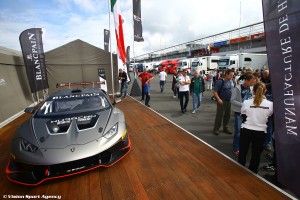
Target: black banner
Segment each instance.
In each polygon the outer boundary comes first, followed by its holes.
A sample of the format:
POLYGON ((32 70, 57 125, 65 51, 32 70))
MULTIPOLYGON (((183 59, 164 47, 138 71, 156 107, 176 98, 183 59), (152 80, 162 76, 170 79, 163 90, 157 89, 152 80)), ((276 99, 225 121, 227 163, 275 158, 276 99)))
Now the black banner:
POLYGON ((133 13, 134 29, 134 41, 141 42, 145 41, 144 40, 142 35, 143 29, 142 30, 141 13, 141 0, 133 0, 133 13))
POLYGON ((31 28, 33 29, 28 29, 24 31, 21 33, 19 38, 23 55, 23 57, 26 69, 27 77, 29 82, 30 88, 32 93, 34 93, 41 90, 49 88, 46 70, 45 59, 43 47, 42 36, 42 29, 40 28, 31 28))
POLYGON ((110 31, 105 29, 104 30, 104 50, 108 52, 109 50, 109 45, 110 31))
POLYGON ((300 116, 300 56, 300 0, 263 0, 264 25, 265 29, 268 60, 268 64, 272 81, 274 109, 274 131, 275 137, 278 181, 299 197, 300 197, 300 116))

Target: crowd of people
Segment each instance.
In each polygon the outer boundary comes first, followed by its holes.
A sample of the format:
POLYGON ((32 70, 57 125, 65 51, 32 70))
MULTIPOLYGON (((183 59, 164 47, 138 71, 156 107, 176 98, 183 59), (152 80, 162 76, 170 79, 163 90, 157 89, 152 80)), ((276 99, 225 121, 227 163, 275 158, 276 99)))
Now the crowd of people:
MULTIPOLYGON (((232 148, 233 152, 237 157, 238 162, 245 167, 246 161, 246 156, 251 146, 251 156, 250 163, 248 167, 252 172, 257 173, 261 154, 265 150, 269 152, 267 155, 270 159, 277 159, 273 154, 272 142, 274 128, 271 80, 269 74, 269 70, 265 69, 253 71, 251 68, 245 69, 220 71, 214 70, 207 73, 204 71, 196 72, 189 77, 187 70, 179 71, 175 71, 172 75, 172 84, 173 98, 179 98, 180 110, 182 114, 186 113, 189 102, 190 96, 192 97, 192 114, 195 114, 201 105, 203 93, 206 91, 212 91, 213 95, 212 99, 216 102, 216 114, 212 133, 217 136, 221 133, 219 129, 223 127, 223 133, 233 135, 232 140, 232 148), (234 118, 234 131, 232 131, 229 123, 232 111, 234 118)), ((138 75, 141 82, 142 88, 142 101, 145 101, 145 105, 150 107, 150 82, 155 77, 150 73, 146 71, 138 75), (146 94, 146 101, 144 97, 146 94)), ((164 91, 167 74, 163 69, 159 74, 160 88, 160 92, 164 91)), ((264 166, 265 170, 276 171, 276 160, 268 165, 264 166)))

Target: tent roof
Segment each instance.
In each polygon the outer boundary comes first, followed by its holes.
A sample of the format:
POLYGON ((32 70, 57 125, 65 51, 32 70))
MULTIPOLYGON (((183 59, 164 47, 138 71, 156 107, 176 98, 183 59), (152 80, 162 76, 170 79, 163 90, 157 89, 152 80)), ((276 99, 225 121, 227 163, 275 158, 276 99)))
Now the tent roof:
POLYGON ((110 53, 92 45, 81 40, 78 39, 62 46, 52 50, 45 53, 45 57, 47 65, 50 64, 54 64, 58 65, 63 63, 64 65, 83 64, 109 64, 110 62, 110 53), (106 62, 109 61, 109 63, 106 62))
POLYGON ((0 46, 0 53, 2 54, 9 55, 22 56, 22 52, 20 51, 19 51, 12 49, 0 46))

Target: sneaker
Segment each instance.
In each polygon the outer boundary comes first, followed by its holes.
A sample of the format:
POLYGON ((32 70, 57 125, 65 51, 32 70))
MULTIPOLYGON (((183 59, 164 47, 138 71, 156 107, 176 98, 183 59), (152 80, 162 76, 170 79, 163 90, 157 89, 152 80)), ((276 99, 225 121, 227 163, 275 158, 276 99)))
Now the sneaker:
POLYGON ((264 169, 268 171, 276 171, 276 169, 273 163, 263 166, 263 170, 264 169))
POLYGON ((215 135, 219 135, 219 130, 213 130, 213 134, 215 135))
POLYGON ((239 156, 239 150, 237 150, 235 151, 232 152, 237 156, 239 156))
POLYGON ((224 129, 223 132, 227 134, 232 134, 232 130, 231 132, 228 128, 226 129, 224 129))
POLYGON ((173 96, 173 98, 176 98, 178 96, 173 96))
POLYGON ((194 110, 193 109, 192 114, 195 114, 196 112, 196 110, 194 110))

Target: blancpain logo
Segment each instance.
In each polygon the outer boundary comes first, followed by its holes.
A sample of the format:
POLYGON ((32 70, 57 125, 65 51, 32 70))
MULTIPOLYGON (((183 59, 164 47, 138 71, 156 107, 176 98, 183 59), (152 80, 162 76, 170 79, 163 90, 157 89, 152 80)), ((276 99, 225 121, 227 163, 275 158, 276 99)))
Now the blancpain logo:
POLYGON ((86 116, 81 116, 69 118, 59 119, 51 121, 50 123, 56 123, 58 125, 63 124, 67 124, 71 123, 72 120, 77 120, 78 122, 89 121, 93 118, 97 117, 97 115, 90 115, 86 116))
POLYGON ((74 98, 85 97, 89 97, 100 96, 100 93, 86 93, 88 94, 84 94, 70 95, 58 96, 52 97, 52 100, 59 99, 67 99, 74 98))

